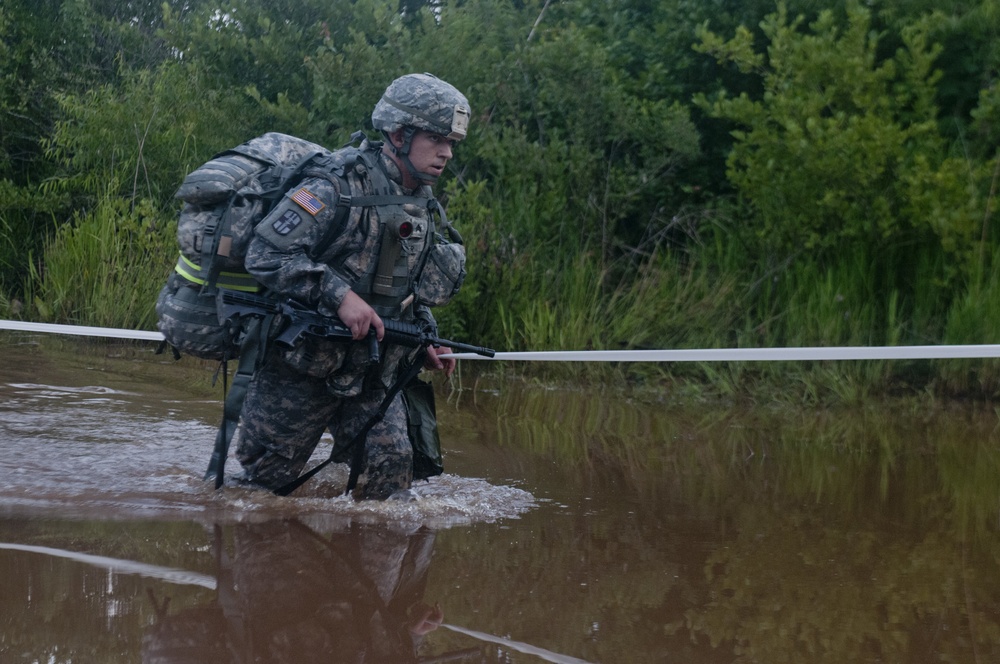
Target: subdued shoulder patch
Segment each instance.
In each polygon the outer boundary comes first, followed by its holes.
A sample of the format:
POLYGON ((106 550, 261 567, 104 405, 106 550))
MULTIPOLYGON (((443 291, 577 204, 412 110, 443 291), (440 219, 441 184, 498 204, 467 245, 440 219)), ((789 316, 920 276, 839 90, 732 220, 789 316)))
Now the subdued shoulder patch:
POLYGON ((302 216, 293 209, 288 209, 281 216, 272 223, 272 228, 278 235, 285 236, 290 233, 302 223, 302 216))
POLYGON ((316 216, 325 207, 324 203, 315 195, 303 186, 289 197, 311 215, 316 216))

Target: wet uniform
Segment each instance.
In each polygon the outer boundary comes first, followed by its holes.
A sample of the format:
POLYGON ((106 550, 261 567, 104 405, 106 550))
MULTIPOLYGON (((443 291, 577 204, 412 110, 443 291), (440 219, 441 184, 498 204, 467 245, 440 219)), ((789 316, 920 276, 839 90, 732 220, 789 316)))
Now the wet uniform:
MULTIPOLYGON (((273 294, 294 299, 317 309, 323 315, 335 315, 348 290, 354 290, 382 316, 409 321, 420 319, 434 325, 428 307, 406 303, 406 287, 387 297, 372 293, 383 240, 386 216, 403 217, 409 223, 407 239, 400 239, 395 279, 411 285, 419 272, 425 244, 432 241, 428 208, 417 203, 384 207, 352 207, 344 219, 335 219, 342 180, 320 176, 303 179, 257 226, 246 256, 245 269, 273 294)), ((365 342, 342 342, 306 335, 294 349, 272 347, 262 367, 255 374, 246 394, 235 453, 250 480, 274 489, 294 480, 301 472, 327 427, 341 446, 352 439, 378 409, 399 371, 401 362, 415 358, 418 349, 383 343, 379 364, 369 367, 369 349, 365 342)), ((383 418, 366 437, 362 469, 354 497, 381 499, 410 486, 412 479, 412 452, 402 398, 398 393, 383 418)), ((372 195, 372 177, 360 158, 341 172, 353 196, 372 195)), ((390 195, 414 195, 420 192, 403 190, 400 169, 380 152, 369 161, 384 172, 390 195)), ((358 152, 350 149, 333 154, 348 159, 358 152)))

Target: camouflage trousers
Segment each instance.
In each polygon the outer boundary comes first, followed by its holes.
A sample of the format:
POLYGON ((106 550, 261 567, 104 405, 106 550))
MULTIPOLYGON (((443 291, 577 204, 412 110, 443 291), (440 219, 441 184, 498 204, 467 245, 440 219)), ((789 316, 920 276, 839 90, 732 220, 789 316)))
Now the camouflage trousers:
MULTIPOLYGON (((365 390, 353 397, 331 396, 325 379, 305 375, 289 367, 275 353, 255 374, 249 386, 241 414, 235 454, 245 470, 249 480, 273 490, 293 481, 300 475, 325 430, 329 429, 337 446, 347 445, 378 410, 387 394, 384 388, 365 390)), ((364 448, 361 472, 353 495, 357 499, 386 499, 394 492, 410 488, 412 481, 412 449, 407 429, 407 416, 401 393, 397 393, 382 419, 371 428, 363 442, 364 448)), ((345 460, 349 460, 355 450, 345 450, 345 460)))

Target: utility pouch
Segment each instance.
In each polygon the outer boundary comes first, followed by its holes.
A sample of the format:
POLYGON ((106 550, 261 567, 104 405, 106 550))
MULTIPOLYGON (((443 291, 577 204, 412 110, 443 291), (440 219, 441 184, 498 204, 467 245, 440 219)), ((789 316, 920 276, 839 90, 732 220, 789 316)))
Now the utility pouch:
POLYGON ((437 243, 430 248, 427 259, 414 290, 415 297, 418 303, 433 307, 444 305, 457 294, 466 276, 466 257, 464 245, 456 243, 437 243))
POLYGON ((413 480, 425 479, 442 474, 443 464, 440 439, 438 434, 434 394, 432 384, 414 378, 403 387, 403 396, 407 414, 409 436, 413 450, 413 480))

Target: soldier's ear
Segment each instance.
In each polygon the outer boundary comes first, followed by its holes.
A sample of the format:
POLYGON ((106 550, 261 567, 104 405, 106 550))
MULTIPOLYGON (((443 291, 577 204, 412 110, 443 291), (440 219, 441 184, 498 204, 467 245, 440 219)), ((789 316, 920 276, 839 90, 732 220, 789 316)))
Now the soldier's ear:
POLYGON ((397 129, 396 131, 390 132, 387 135, 389 140, 392 145, 398 149, 403 146, 405 142, 404 133, 404 129, 397 129))

